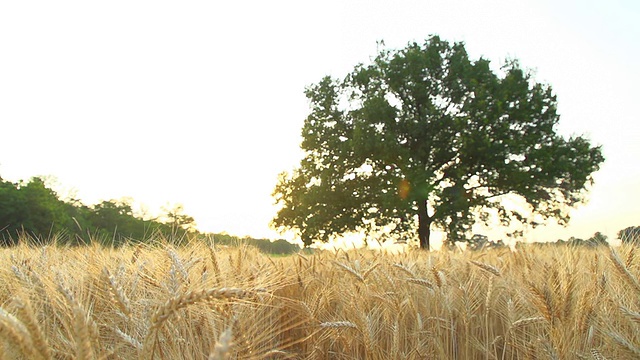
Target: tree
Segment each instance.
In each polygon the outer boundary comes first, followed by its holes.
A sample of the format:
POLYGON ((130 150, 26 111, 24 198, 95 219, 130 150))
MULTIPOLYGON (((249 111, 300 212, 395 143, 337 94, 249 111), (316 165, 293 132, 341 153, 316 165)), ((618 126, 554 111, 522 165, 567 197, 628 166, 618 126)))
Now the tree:
POLYGON ((196 228, 196 224, 195 219, 191 216, 185 214, 184 211, 183 205, 179 204, 176 204, 171 207, 163 207, 166 213, 165 217, 166 219, 165 224, 169 225, 172 230, 172 234, 175 235, 178 233, 193 232, 196 228))
POLYGON ((596 246, 603 245, 608 246, 607 236, 603 234, 600 232, 596 232, 592 237, 587 240, 586 241, 587 245, 592 246, 596 246))
POLYGON ((617 233, 617 238, 621 240, 623 243, 636 244, 640 243, 640 226, 631 226, 621 230, 617 233))
POLYGON ((531 74, 521 69, 517 61, 509 61, 496 75, 486 59, 470 60, 463 43, 450 44, 433 35, 422 44, 413 43, 400 50, 382 50, 370 65, 359 65, 342 80, 327 77, 306 89, 311 110, 302 128, 304 159, 291 173, 282 173, 273 193, 276 202, 281 207, 271 225, 280 230, 293 229, 306 244, 351 232, 386 231, 399 234, 417 230, 420 246, 429 249, 431 226, 447 231, 449 241, 462 239, 476 220, 489 222, 492 208, 504 225, 513 220, 534 226, 547 219, 554 218, 562 225, 569 221, 568 209, 586 200, 584 188, 592 182, 592 174, 604 160, 600 147, 592 147, 587 139, 576 135, 566 139, 554 132, 559 119, 556 98, 549 86, 535 82, 531 74), (506 206, 502 200, 510 195, 525 201, 526 205, 516 208, 506 206))

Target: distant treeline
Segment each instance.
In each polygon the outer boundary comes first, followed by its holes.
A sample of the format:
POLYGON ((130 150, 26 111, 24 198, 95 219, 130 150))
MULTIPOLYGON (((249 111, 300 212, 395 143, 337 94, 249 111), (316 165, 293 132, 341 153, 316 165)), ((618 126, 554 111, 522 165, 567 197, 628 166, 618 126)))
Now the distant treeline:
POLYGON ((236 236, 225 234, 215 234, 209 236, 215 246, 227 246, 231 247, 241 245, 254 246, 264 253, 275 254, 287 254, 296 253, 301 250, 300 246, 291 243, 282 239, 273 241, 266 239, 257 239, 246 237, 241 238, 236 236))
POLYGON ((241 238, 225 234, 203 234, 196 229, 193 217, 184 214, 182 206, 178 205, 170 209, 165 209, 163 214, 154 218, 146 218, 135 213, 129 200, 111 200, 88 206, 76 199, 68 199, 62 200, 54 190, 47 186, 46 181, 39 177, 13 183, 0 178, 0 247, 13 246, 22 241, 28 241, 42 245, 54 243, 62 245, 83 245, 97 242, 105 246, 120 246, 127 243, 143 243, 160 239, 178 244, 201 239, 211 239, 217 244, 229 246, 244 244, 254 246, 265 252, 280 254, 296 252, 301 248, 284 240, 272 241, 265 239, 241 238))
MULTIPOLYGON (((15 183, 5 181, 0 176, 0 247, 17 245, 21 241, 28 241, 42 245, 55 243, 61 245, 84 245, 97 242, 105 246, 119 246, 132 243, 143 243, 160 240, 170 242, 178 245, 197 240, 211 241, 217 245, 228 246, 248 245, 256 247, 265 253, 278 254, 289 254, 300 251, 300 246, 282 240, 255 239, 224 234, 205 234, 196 230, 194 218, 185 214, 181 206, 175 206, 156 218, 146 218, 134 213, 131 202, 124 200, 111 200, 88 206, 75 199, 62 200, 54 190, 47 186, 46 181, 39 177, 15 183)), ((573 237, 566 241, 560 239, 552 245, 575 245, 595 246, 608 244, 607 237, 598 231, 590 238, 585 240, 573 237)), ((618 232, 618 238, 627 243, 640 243, 640 226, 632 226, 618 232)), ((474 238, 468 242, 471 249, 505 246, 502 242, 488 242, 482 236, 479 241, 474 238)))

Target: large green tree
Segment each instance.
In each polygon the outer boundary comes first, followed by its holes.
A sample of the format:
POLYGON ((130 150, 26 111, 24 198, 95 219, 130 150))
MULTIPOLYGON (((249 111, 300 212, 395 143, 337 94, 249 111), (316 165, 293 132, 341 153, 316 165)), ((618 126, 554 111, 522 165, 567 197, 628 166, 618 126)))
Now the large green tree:
POLYGON ((327 77, 306 89, 311 109, 302 129, 304 158, 295 170, 281 174, 273 194, 281 208, 271 224, 281 230, 295 230, 306 244, 347 233, 383 230, 398 234, 417 233, 421 248, 429 248, 432 227, 446 231, 449 240, 461 240, 477 220, 489 222, 495 215, 505 224, 515 221, 535 226, 541 221, 552 218, 565 225, 569 218, 568 209, 585 201, 585 187, 592 182, 592 174, 604 160, 600 147, 591 146, 589 140, 579 136, 564 138, 554 131, 559 120, 556 97, 550 86, 536 82, 531 74, 520 67, 517 61, 511 61, 495 72, 487 59, 470 60, 463 43, 450 43, 434 35, 421 44, 413 43, 400 50, 382 50, 370 64, 358 66, 342 80, 327 77), (508 206, 503 199, 519 199, 525 206, 508 206))

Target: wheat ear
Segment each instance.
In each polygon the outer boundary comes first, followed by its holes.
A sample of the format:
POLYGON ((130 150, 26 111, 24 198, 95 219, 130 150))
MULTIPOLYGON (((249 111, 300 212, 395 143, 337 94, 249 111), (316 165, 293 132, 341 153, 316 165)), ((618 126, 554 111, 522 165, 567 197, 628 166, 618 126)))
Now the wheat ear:
POLYGON ((232 298, 239 299, 245 298, 254 292, 239 288, 217 288, 213 289, 198 291, 191 291, 181 295, 177 296, 170 299, 151 316, 151 324, 143 345, 143 354, 149 351, 152 359, 154 354, 157 331, 170 316, 179 310, 196 303, 217 299, 228 299, 232 298))
POLYGON ((352 275, 361 282, 365 282, 365 278, 357 271, 351 267, 345 264, 339 263, 341 262, 334 261, 334 263, 345 270, 352 275))
POLYGON ((131 318, 132 313, 129 300, 121 287, 117 282, 113 276, 106 267, 103 270, 103 274, 106 280, 113 298, 114 299, 119 310, 128 317, 131 318))
POLYGON ((640 323, 640 313, 632 311, 629 309, 623 306, 620 306, 620 311, 632 321, 636 323, 640 323))
MULTIPOLYGON (((90 334, 91 330, 90 325, 90 320, 84 310, 82 309, 69 289, 64 286, 60 281, 58 284, 58 290, 63 294, 72 310, 73 316, 73 332, 76 344, 76 359, 85 360, 93 359, 94 357, 93 350, 91 345, 90 334)), ((95 338, 97 338, 97 334, 95 334, 95 338)))
POLYGON ((630 341, 619 334, 614 332, 608 332, 607 335, 613 340, 620 345, 627 351, 633 354, 635 359, 636 358, 640 358, 640 348, 637 347, 636 344, 631 343, 630 341))
POLYGON ((613 248, 610 248, 610 257, 616 269, 629 283, 635 289, 638 294, 640 294, 640 283, 636 277, 631 273, 619 257, 613 248))
POLYGON ((214 348, 214 352, 209 355, 208 360, 223 360, 228 358, 228 353, 229 353, 233 336, 232 326, 229 326, 226 330, 222 332, 214 348))
POLYGON ((412 278, 416 278, 416 274, 408 267, 400 263, 396 263, 392 265, 392 266, 397 268, 401 270, 411 276, 412 278))
POLYGON ((501 274, 500 270, 496 267, 492 265, 473 260, 471 260, 471 264, 472 263, 483 270, 495 276, 501 276, 501 274))
POLYGON ((357 330, 357 325, 352 322, 348 321, 336 321, 332 322, 324 322, 319 325, 320 327, 325 328, 333 329, 342 328, 356 328, 357 330))
POLYGON ((246 290, 237 288, 218 288, 206 290, 188 292, 182 295, 174 297, 169 300, 159 309, 155 312, 151 319, 151 329, 155 329, 161 326, 163 322, 169 318, 175 312, 190 305, 203 301, 215 299, 240 298, 244 298, 250 293, 246 290))
POLYGON ((123 331, 116 327, 115 332, 123 339, 128 343, 135 348, 139 350, 142 350, 142 345, 138 340, 127 334, 123 332, 123 331))
POLYGON ((32 338, 29 333, 25 325, 13 315, 7 312, 0 306, 0 334, 2 338, 9 341, 9 343, 18 348, 26 358, 31 358, 35 355, 37 355, 34 351, 32 338))
POLYGON ((436 284, 439 288, 441 288, 447 285, 446 277, 442 271, 438 269, 435 266, 431 268, 431 271, 434 277, 436 284))
POLYGON ((590 351, 594 360, 608 360, 596 349, 591 349, 590 351))
POLYGON ((216 279, 216 283, 219 284, 221 280, 221 273, 216 254, 214 248, 211 246, 206 247, 208 248, 211 260, 213 265, 215 277, 216 279))
POLYGON ((14 299, 18 315, 23 319, 23 323, 30 334, 32 338, 35 350, 38 352, 43 359, 52 359, 52 355, 48 344, 29 303, 19 298, 14 299))
POLYGON ((510 330, 515 330, 521 327, 522 327, 526 326, 530 324, 534 324, 545 321, 545 317, 530 317, 528 318, 524 318, 514 321, 511 325, 510 330))
POLYGON ((407 278, 406 280, 407 282, 416 284, 428 287, 429 289, 433 289, 434 288, 433 284, 429 281, 425 279, 417 278, 407 278))

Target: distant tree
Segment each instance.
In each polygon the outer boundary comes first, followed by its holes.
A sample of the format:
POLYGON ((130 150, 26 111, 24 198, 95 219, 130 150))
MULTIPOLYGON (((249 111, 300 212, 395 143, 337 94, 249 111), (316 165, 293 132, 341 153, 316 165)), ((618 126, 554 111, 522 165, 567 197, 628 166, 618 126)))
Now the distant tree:
POLYGON ((626 228, 619 231, 617 235, 618 239, 622 241, 624 243, 631 243, 640 244, 640 226, 631 226, 626 228))
MULTIPOLYGON (((64 233, 73 235, 77 229, 68 204, 59 199, 56 192, 47 186, 44 179, 38 177, 34 177, 27 181, 21 181, 14 184, 0 179, 0 227, 2 245, 12 245, 16 243, 18 236, 23 233, 37 239, 40 244, 50 240, 49 235, 64 233)), ((82 219, 83 217, 78 213, 72 213, 77 215, 82 219)))
POLYGON ((237 236, 235 236, 225 233, 222 233, 218 234, 213 234, 212 237, 214 245, 233 246, 237 246, 240 240, 237 236))
POLYGON ((271 250, 270 253, 275 254, 289 254, 294 253, 300 251, 300 247, 298 245, 294 244, 291 243, 283 239, 279 239, 272 242, 271 250))
POLYGON ((196 224, 195 219, 191 216, 184 213, 183 205, 177 204, 170 207, 165 207, 165 224, 170 225, 174 232, 181 230, 189 232, 195 230, 196 224))
POLYGON ((585 240, 573 236, 568 239, 567 244, 573 246, 579 246, 584 245, 585 240))
POLYGON ((608 246, 607 236, 604 235, 600 232, 596 232, 593 236, 586 241, 588 245, 592 246, 596 246, 603 245, 608 246))
POLYGON ((463 43, 451 44, 434 35, 422 44, 413 43, 400 50, 382 50, 370 65, 359 65, 342 80, 326 77, 305 91, 312 109, 302 128, 304 158, 295 170, 280 175, 272 196, 281 207, 271 224, 277 229, 295 231, 307 245, 315 241, 324 241, 348 232, 367 232, 388 230, 396 236, 417 230, 420 247, 429 249, 431 227, 447 231, 448 241, 462 240, 477 220, 490 222, 490 209, 495 209, 504 225, 514 221, 535 226, 538 219, 555 219, 562 225, 569 221, 569 209, 585 200, 585 187, 592 182, 592 175, 604 160, 600 147, 593 147, 587 139, 577 136, 566 139, 554 131, 559 120, 556 98, 550 86, 538 83, 514 61, 508 62, 496 74, 486 59, 470 60, 463 43), (507 195, 525 201, 528 206, 515 209, 506 207, 502 201, 507 195))
POLYGON ((116 246, 122 243, 127 239, 137 239, 141 241, 145 238, 149 230, 145 221, 134 216, 130 200, 126 199, 103 201, 92 206, 90 215, 91 225, 95 234, 98 235, 99 240, 107 244, 116 246))
POLYGON ((568 242, 562 239, 558 239, 555 243, 554 241, 554 245, 559 246, 565 246, 569 243, 568 242))

